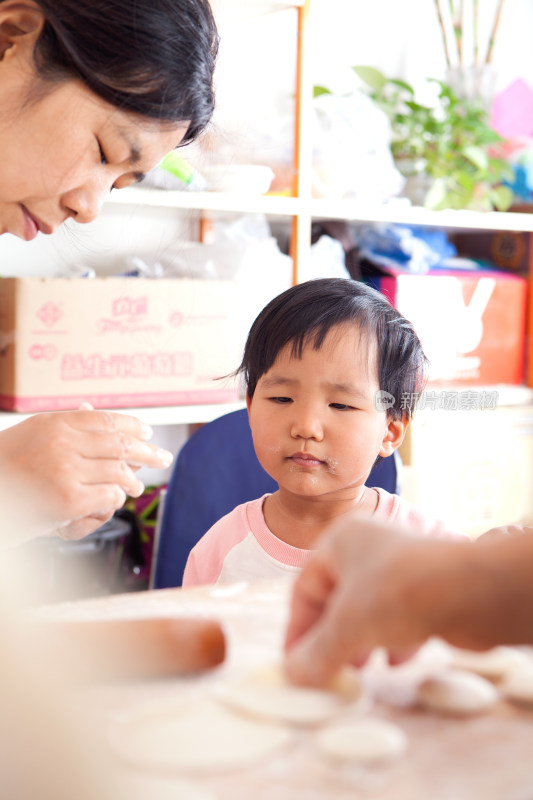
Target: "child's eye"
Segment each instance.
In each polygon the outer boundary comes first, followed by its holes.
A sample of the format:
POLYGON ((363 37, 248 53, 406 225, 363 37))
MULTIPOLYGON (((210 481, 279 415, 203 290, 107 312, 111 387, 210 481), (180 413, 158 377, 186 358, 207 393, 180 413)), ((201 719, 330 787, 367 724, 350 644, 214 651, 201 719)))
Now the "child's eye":
POLYGON ((102 165, 107 165, 108 161, 106 157, 101 144, 99 140, 97 138, 98 150, 99 148, 100 161, 102 165))
POLYGON ((283 404, 287 404, 292 402, 291 398, 287 397, 272 397, 271 400, 276 403, 283 404))
POLYGON ((338 410, 353 410, 353 407, 346 404, 338 403, 331 403, 330 406, 338 410))

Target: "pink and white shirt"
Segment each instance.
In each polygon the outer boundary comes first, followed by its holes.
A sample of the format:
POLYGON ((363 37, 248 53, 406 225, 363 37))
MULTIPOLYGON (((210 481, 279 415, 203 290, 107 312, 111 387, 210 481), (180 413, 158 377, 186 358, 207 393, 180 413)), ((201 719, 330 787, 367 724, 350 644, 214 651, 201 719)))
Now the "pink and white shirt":
MULTIPOLYGON (((286 576, 298 572, 312 554, 313 550, 297 548, 286 543, 273 534, 267 526, 263 512, 264 495, 258 499, 241 504, 215 523, 191 550, 186 565, 183 578, 183 586, 190 586, 286 576)), ((373 515, 373 520, 394 523, 418 535, 445 538, 468 538, 448 528, 442 521, 428 515, 409 502, 380 488, 374 488, 378 495, 378 503, 373 515)))

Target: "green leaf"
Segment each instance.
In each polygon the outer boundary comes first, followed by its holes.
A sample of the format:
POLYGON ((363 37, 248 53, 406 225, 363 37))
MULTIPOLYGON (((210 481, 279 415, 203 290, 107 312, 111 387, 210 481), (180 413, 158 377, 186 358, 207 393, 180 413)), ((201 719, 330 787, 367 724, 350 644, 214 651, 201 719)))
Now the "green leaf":
POLYGON ((482 171, 488 170, 489 160, 486 152, 479 147, 473 145, 464 148, 462 152, 465 158, 471 162, 482 171))
POLYGON ((375 67, 361 65, 363 66, 353 66, 352 69, 372 90, 381 90, 387 82, 387 80, 383 74, 375 67))
POLYGON ((447 207, 441 203, 445 203, 445 201, 447 194, 446 184, 444 179, 436 179, 429 189, 425 198, 424 205, 426 208, 435 210, 437 209, 447 207))
POLYGON ((331 94, 331 91, 325 87, 319 85, 315 85, 313 88, 313 97, 316 98, 322 95, 329 94, 331 94))
POLYGON ((404 81, 399 79, 388 79, 388 83, 406 91, 407 92, 412 95, 414 95, 414 90, 412 86, 404 81))
POLYGON ((506 186, 501 185, 491 189, 489 192, 489 197, 495 208, 499 211, 506 211, 512 204, 514 197, 512 190, 506 186))

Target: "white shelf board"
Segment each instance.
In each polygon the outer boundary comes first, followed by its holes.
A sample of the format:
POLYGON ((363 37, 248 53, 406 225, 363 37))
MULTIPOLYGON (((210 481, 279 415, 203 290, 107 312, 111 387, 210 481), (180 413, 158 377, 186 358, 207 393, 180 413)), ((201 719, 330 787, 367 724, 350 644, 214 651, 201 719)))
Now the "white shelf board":
POLYGON ((239 213, 260 213, 276 216, 294 216, 300 214, 309 214, 314 219, 338 219, 356 222, 383 222, 462 230, 491 230, 533 232, 533 214, 512 212, 478 212, 466 210, 454 210, 432 211, 419 207, 412 206, 400 199, 381 205, 375 205, 349 200, 313 199, 309 201, 294 197, 213 192, 172 191, 136 187, 118 191, 110 195, 106 203, 125 205, 239 213))
MULTIPOLYGON (((246 407, 245 399, 230 403, 172 406, 108 409, 110 411, 134 416, 153 427, 205 423, 223 415, 246 407)), ((521 385, 507 385, 499 384, 483 386, 448 386, 428 387, 437 391, 465 391, 469 389, 477 391, 498 391, 498 406, 533 406, 533 388, 521 385)), ((33 415, 24 413, 0 411, 0 430, 5 430, 33 415)))
POLYGON ((167 208, 244 213, 257 213, 270 215, 293 216, 301 212, 301 203, 298 198, 272 195, 238 194, 222 192, 204 192, 164 190, 135 187, 121 190, 113 193, 107 198, 106 203, 125 205, 167 208))
MULTIPOLYGON (((220 416, 245 407, 245 400, 229 403, 181 406, 111 409, 109 411, 135 416, 145 423, 154 427, 166 425, 183 425, 208 422, 220 416)), ((4 430, 32 416, 32 414, 24 413, 0 411, 0 430, 4 430)))
POLYGON ((348 200, 311 200, 311 207, 313 218, 342 219, 357 222, 384 222, 440 228, 471 230, 500 230, 533 232, 533 213, 499 212, 479 212, 467 210, 453 210, 433 211, 404 203, 400 200, 380 205, 374 205, 348 200))

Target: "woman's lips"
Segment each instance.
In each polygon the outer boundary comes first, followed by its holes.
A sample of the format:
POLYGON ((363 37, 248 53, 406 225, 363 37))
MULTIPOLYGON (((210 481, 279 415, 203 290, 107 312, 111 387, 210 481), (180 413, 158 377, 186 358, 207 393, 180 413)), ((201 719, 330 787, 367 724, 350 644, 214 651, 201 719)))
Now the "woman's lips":
POLYGON ((34 239, 39 232, 39 227, 35 219, 31 215, 26 208, 22 205, 22 210, 24 222, 24 238, 26 241, 30 241, 34 239))
POLYGON ((35 238, 39 232, 48 235, 54 230, 48 225, 32 215, 22 203, 21 208, 23 213, 24 225, 24 236, 25 240, 29 241, 35 238))

